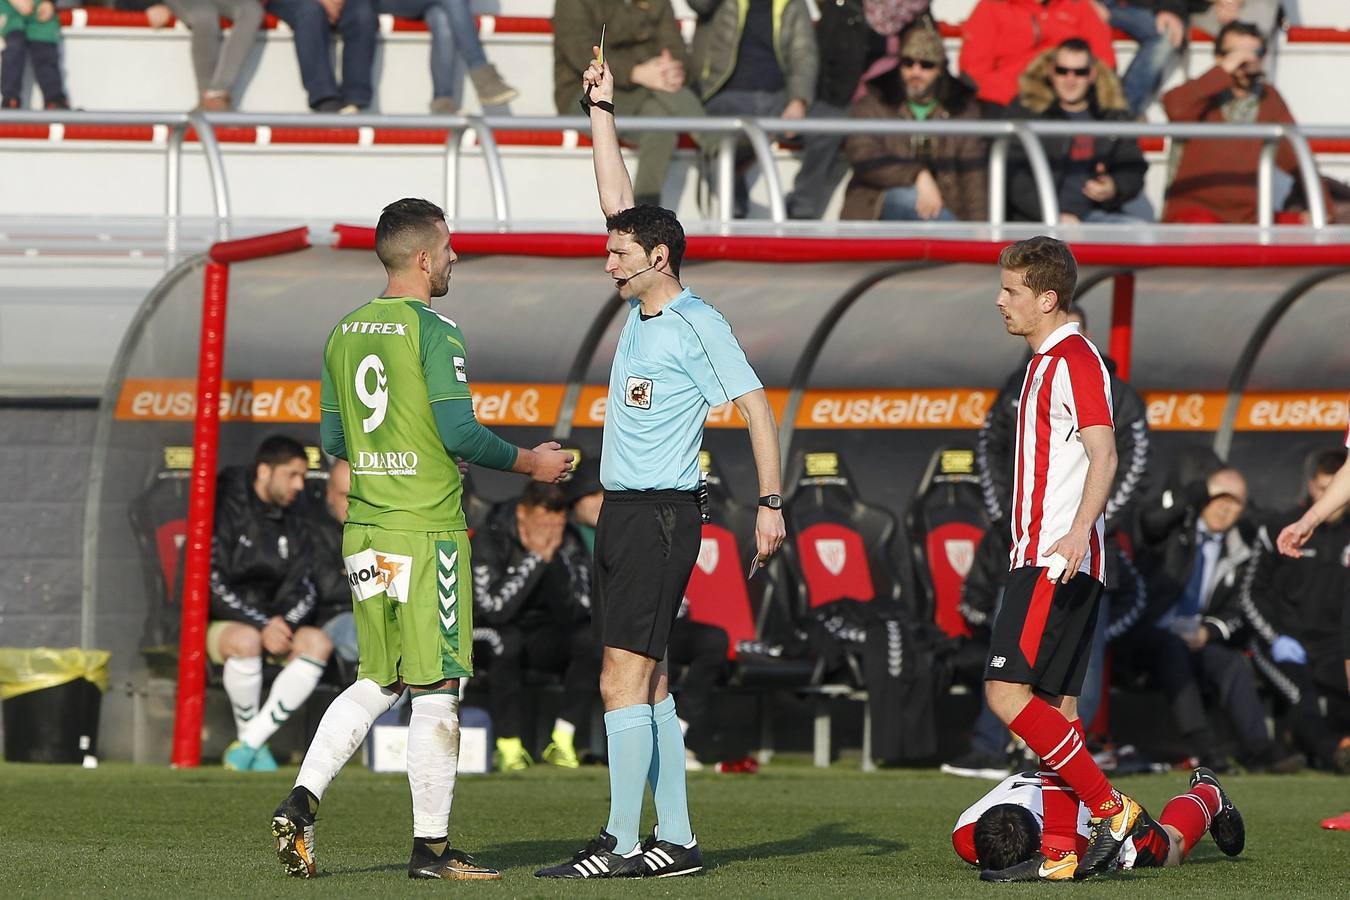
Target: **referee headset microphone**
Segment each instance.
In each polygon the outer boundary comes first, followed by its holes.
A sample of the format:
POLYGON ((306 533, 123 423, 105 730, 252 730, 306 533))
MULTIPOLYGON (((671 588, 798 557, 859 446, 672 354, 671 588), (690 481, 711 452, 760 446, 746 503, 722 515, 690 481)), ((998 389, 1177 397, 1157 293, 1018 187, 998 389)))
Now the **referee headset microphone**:
MULTIPOLYGON (((656 268, 662 264, 664 258, 657 256, 652 264, 626 277, 615 279, 616 286, 621 288, 626 286, 632 279, 651 270, 656 268)), ((671 273, 662 271, 662 273, 678 281, 678 278, 671 273)))

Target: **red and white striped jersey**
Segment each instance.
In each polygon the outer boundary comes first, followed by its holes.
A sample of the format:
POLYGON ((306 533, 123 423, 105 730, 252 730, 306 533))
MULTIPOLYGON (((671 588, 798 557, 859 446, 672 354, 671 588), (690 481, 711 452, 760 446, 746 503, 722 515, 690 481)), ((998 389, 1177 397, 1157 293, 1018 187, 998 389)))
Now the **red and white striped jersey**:
MULTIPOLYGON (((975 851, 974 834, 976 823, 987 810, 1001 804, 1017 805, 1028 809, 1039 824, 1043 823, 1042 790, 1066 790, 1042 785, 1041 772, 1022 772, 1011 774, 962 813, 953 829, 953 846, 959 856, 972 865, 979 865, 975 851)), ((1080 854, 1085 851, 1090 829, 1090 810, 1079 802, 1077 826, 1080 854)), ((1133 869, 1138 853, 1133 838, 1126 840, 1117 861, 1120 869, 1133 869)))
MULTIPOLYGON (((1019 402, 1015 459, 1010 568, 1049 565, 1047 549, 1069 532, 1082 498, 1089 461, 1079 433, 1083 428, 1102 425, 1113 428, 1109 375, 1095 347, 1080 334, 1078 323, 1069 323, 1051 333, 1029 362, 1019 402)), ((1079 569, 1104 583, 1104 516, 1099 515, 1090 536, 1088 552, 1079 569)))

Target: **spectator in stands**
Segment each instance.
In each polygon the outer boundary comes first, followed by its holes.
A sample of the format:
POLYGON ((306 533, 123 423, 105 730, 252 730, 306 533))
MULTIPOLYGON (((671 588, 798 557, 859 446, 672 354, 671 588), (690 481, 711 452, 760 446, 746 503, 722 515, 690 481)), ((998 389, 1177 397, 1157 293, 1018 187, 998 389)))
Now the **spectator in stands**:
POLYGON ((283 21, 291 28, 303 86, 307 92, 310 109, 319 112, 355 113, 369 108, 373 99, 373 68, 378 28, 375 0, 266 0, 267 10, 283 21), (342 38, 342 78, 340 86, 333 66, 330 47, 330 32, 335 26, 342 38))
MULTIPOLYGON (((1172 122, 1269 123, 1294 123, 1293 117, 1276 88, 1265 83, 1263 61, 1267 44, 1259 29, 1247 22, 1231 22, 1223 27, 1216 40, 1216 64, 1203 75, 1168 92, 1163 98, 1164 109, 1172 122)), ((1189 139, 1184 145, 1174 178, 1167 191, 1163 221, 1189 223, 1256 223, 1258 209, 1257 174, 1262 144, 1256 140, 1189 139)), ((1286 142, 1280 146, 1275 162, 1282 171, 1297 172, 1297 159, 1286 142)))
POLYGON ((579 764, 573 738, 577 724, 588 722, 593 703, 598 699, 600 653, 590 625, 591 558, 581 538, 567 523, 568 499, 561 486, 530 481, 516 502, 501 505, 472 537, 475 616, 475 638, 488 644, 492 719, 496 732, 497 767, 504 772, 526 769, 532 761, 521 740, 521 678, 525 668, 563 673, 563 702, 543 759, 559 767, 576 768, 579 764))
POLYGON ((0 0, 0 31, 4 40, 4 48, 0 52, 0 109, 22 109, 22 90, 24 73, 31 58, 34 76, 43 94, 44 108, 50 110, 70 109, 64 87, 60 63, 60 25, 55 6, 51 0, 0 0))
POLYGON ((316 618, 332 642, 337 655, 344 664, 355 666, 359 657, 354 617, 352 611, 353 597, 343 560, 342 548, 343 526, 346 522, 350 484, 350 465, 345 459, 335 459, 330 469, 325 492, 325 505, 311 516, 309 533, 312 551, 312 572, 318 596, 316 618))
POLYGON ((117 0, 116 8, 143 11, 151 28, 159 29, 169 25, 174 16, 190 29, 192 63, 199 96, 198 109, 209 112, 228 111, 233 108, 233 94, 247 57, 252 49, 264 17, 262 0, 121 0, 117 0), (221 17, 230 20, 230 31, 222 42, 221 17))
POLYGON ((1203 9, 1207 4, 1206 0, 1099 0, 1110 27, 1124 32, 1140 45, 1121 81, 1130 114, 1141 118, 1159 87, 1169 64, 1176 60, 1187 35, 1186 17, 1189 11, 1203 9))
POLYGON ((1216 771, 1228 765, 1210 728, 1202 691, 1214 693, 1237 734, 1241 761, 1249 768, 1289 773, 1302 767, 1302 756, 1288 754, 1270 735, 1252 671, 1242 651, 1244 643, 1241 587, 1254 561, 1253 530, 1243 516, 1247 498, 1246 481, 1238 470, 1222 467, 1203 481, 1194 481, 1177 492, 1169 490, 1140 511, 1141 565, 1149 578, 1150 610, 1144 621, 1119 641, 1117 659, 1156 675, 1167 698, 1188 752, 1216 771))
MULTIPOLYGON (((557 0, 554 12, 554 57, 555 103, 560 115, 576 114, 578 98, 584 100, 577 87, 592 58, 591 51, 605 27, 604 55, 615 80, 614 107, 619 116, 703 116, 703 108, 692 88, 687 51, 669 0, 630 3, 625 0, 557 0)), ((635 204, 660 204, 667 171, 679 138, 674 132, 647 132, 638 136, 638 166, 634 183, 635 204)))
POLYGON ((265 742, 307 700, 321 678, 334 646, 325 633, 311 624, 316 613, 317 591, 312 576, 306 523, 290 507, 302 490, 308 461, 303 445, 285 436, 271 436, 260 444, 252 467, 225 468, 218 480, 210 578, 210 623, 207 633, 207 652, 212 661, 223 666, 223 684, 234 714, 237 738, 224 753, 224 767, 236 771, 274 771, 277 766, 265 742), (263 675, 263 655, 285 661, 264 704, 259 705, 263 675))
MULTIPOLYGON (((988 219, 987 140, 966 135, 856 134, 847 137, 844 150, 853 170, 840 218, 847 219, 924 220, 953 220, 980 221, 988 219)), ((862 119, 935 120, 972 120, 980 117, 972 90, 949 74, 940 34, 921 22, 903 33, 898 70, 883 74, 868 84, 866 93, 851 106, 849 116, 862 119)))
POLYGON ((1307 484, 1307 501, 1296 512, 1279 515, 1261 530, 1254 576, 1244 583, 1242 602, 1246 620, 1254 632, 1252 647, 1256 670, 1266 678, 1281 706, 1287 711, 1290 729, 1298 746, 1321 767, 1345 773, 1350 771, 1350 709, 1345 663, 1347 653, 1342 644, 1342 619, 1350 608, 1350 528, 1344 507, 1335 511, 1313 531, 1299 558, 1284 557, 1275 550, 1273 536, 1279 526, 1298 517, 1322 497, 1347 458, 1346 449, 1339 448, 1315 454, 1307 484), (1324 697, 1328 706, 1324 717, 1319 699, 1324 697))
MULTIPOLYGON (((691 53, 695 84, 706 111, 709 115, 804 118, 814 99, 818 70, 817 48, 810 10, 805 0, 690 0, 690 6, 699 16, 691 53)), ((743 170, 753 158, 745 145, 738 156, 734 204, 736 218, 745 218, 749 209, 748 186, 743 170)))
POLYGON ((381 11, 389 15, 423 21, 431 35, 431 73, 433 89, 430 111, 435 114, 453 114, 459 110, 458 91, 454 76, 461 57, 482 107, 506 105, 519 95, 519 91, 505 82, 496 69, 488 60, 477 31, 477 25, 469 0, 380 0, 381 11))
MULTIPOLYGON (((879 60, 887 56, 888 45, 896 40, 895 34, 910 22, 919 5, 926 12, 929 0, 904 0, 892 5, 866 3, 862 0, 836 0, 818 5, 819 17, 815 27, 819 66, 816 99, 808 111, 808 118, 844 118, 861 85, 862 76, 879 60), (877 9, 885 10, 889 15, 876 16, 877 9), (881 32, 879 28, 888 30, 889 37, 881 32)), ((836 189, 848 171, 847 159, 841 152, 844 135, 806 134, 802 136, 802 159, 793 188, 786 200, 788 217, 796 219, 818 219, 822 217, 836 189)), ((898 57, 898 44, 891 57, 898 57)))
POLYGON ((1216 35, 1227 25, 1240 21, 1254 24, 1266 40, 1273 39, 1281 14, 1281 0, 1200 0, 1195 4, 1200 9, 1193 10, 1190 22, 1191 26, 1212 35, 1216 35))
MULTIPOLYGON (((1042 141, 1057 191, 1061 222, 1136 222, 1140 218, 1126 213, 1122 207, 1141 196, 1147 165, 1136 140, 1080 135, 1072 137, 1045 136, 1042 141)), ((1131 117, 1118 77, 1093 56, 1090 46, 1082 39, 1072 38, 1034 60, 1021 77, 1020 99, 1010 110, 1011 115, 1055 121, 1128 121, 1131 117)), ((1009 165, 1008 204, 1011 220, 1042 221, 1042 212, 1036 184, 1021 144, 1014 143, 1009 165)))
POLYGON ((963 41, 959 62, 962 77, 973 81, 978 88, 978 99, 999 112, 1018 96, 1018 78, 1034 58, 1072 36, 1086 40, 1096 57, 1114 70, 1115 62, 1110 29, 1092 0, 980 0, 963 26, 963 41))

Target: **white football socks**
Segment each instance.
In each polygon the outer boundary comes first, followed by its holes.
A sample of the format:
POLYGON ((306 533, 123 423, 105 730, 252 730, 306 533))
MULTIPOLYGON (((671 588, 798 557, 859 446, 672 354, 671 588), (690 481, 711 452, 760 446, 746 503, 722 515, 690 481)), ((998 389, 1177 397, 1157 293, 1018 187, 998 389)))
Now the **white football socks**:
POLYGON ((339 695, 327 709, 302 762, 295 786, 303 787, 320 800, 324 791, 363 742, 376 718, 391 708, 400 695, 384 689, 369 679, 359 679, 339 695))
POLYGON ((447 692, 413 694, 407 745, 407 769, 412 798, 414 838, 433 838, 448 837, 448 824, 456 776, 460 737, 458 714, 459 698, 447 692))
POLYGON ((251 657, 231 657, 226 660, 223 667, 223 686, 230 701, 237 735, 241 740, 248 723, 258 715, 263 676, 261 655, 251 657))
POLYGON ((292 713, 299 709, 313 692, 323 674, 327 663, 305 656, 297 656, 284 667, 274 680, 267 701, 240 734, 240 741, 251 747, 261 747, 290 717, 292 713))

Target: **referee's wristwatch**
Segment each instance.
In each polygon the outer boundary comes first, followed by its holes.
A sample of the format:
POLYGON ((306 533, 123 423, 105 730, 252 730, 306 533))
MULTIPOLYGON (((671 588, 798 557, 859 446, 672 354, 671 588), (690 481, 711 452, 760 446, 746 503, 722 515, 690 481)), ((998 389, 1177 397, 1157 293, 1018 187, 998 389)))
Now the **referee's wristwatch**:
POLYGON ((769 494, 759 497, 758 503, 759 506, 775 510, 781 510, 783 505, 783 499, 781 495, 777 494, 769 494))

